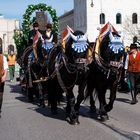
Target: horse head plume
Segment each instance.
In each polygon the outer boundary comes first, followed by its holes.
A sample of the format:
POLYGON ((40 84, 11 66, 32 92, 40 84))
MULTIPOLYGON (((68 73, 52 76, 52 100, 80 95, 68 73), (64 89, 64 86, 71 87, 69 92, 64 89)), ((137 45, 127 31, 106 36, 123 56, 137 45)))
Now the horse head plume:
POLYGON ((125 46, 123 45, 123 41, 121 36, 118 33, 114 27, 109 23, 108 23, 101 29, 100 34, 97 40, 95 48, 95 52, 96 52, 95 56, 96 62, 97 62, 99 66, 100 64, 101 69, 105 69, 103 70, 108 71, 108 67, 112 67, 113 64, 115 67, 119 67, 118 66, 123 60, 123 55, 125 50, 125 46), (114 64, 115 62, 115 66, 114 64))
POLYGON ((118 52, 124 51, 125 47, 123 44, 123 42, 122 37, 121 37, 117 34, 115 32, 114 36, 112 32, 109 32, 110 43, 109 44, 110 49, 115 53, 120 53, 118 52))
POLYGON ((63 30, 62 39, 62 45, 65 51, 66 47, 65 49, 66 45, 66 43, 69 42, 70 39, 72 42, 71 47, 72 45, 72 47, 75 51, 76 52, 80 53, 85 51, 88 47, 86 46, 88 46, 87 41, 88 40, 86 32, 85 35, 83 32, 79 31, 74 32, 67 24, 67 28, 65 28, 64 32, 63 30))
POLYGON ((82 53, 86 51, 88 47, 88 43, 86 42, 88 42, 87 35, 80 31, 77 31, 73 33, 70 33, 70 36, 73 41, 72 45, 72 49, 73 48, 75 52, 80 53, 82 53))
POLYGON ((66 43, 68 40, 70 35, 69 32, 74 32, 68 25, 67 26, 64 30, 62 34, 62 46, 64 51, 65 51, 66 43))

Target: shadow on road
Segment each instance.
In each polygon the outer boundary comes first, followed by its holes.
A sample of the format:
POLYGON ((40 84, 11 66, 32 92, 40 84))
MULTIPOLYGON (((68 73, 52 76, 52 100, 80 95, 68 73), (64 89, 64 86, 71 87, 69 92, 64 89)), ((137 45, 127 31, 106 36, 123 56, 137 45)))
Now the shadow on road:
POLYGON ((53 114, 51 113, 51 109, 48 107, 44 107, 46 108, 36 108, 35 111, 47 117, 60 120, 65 121, 66 121, 65 111, 61 108, 58 108, 57 112, 59 112, 57 114, 53 114))
MULTIPOLYGON (((97 108, 97 113, 93 112, 90 112, 90 110, 89 106, 85 106, 85 105, 80 107, 80 116, 92 119, 98 123, 102 125, 102 127, 108 128, 109 129, 124 137, 124 138, 131 139, 133 140, 137 138, 137 137, 138 136, 133 133, 128 132, 124 131, 119 128, 115 127, 112 123, 105 122, 101 122, 98 118, 98 111, 99 111, 97 108)), ((60 120, 65 121, 66 121, 66 113, 63 107, 64 106, 58 106, 58 114, 53 115, 51 112, 51 111, 50 107, 47 106, 44 108, 39 107, 36 103, 32 103, 37 106, 29 107, 28 109, 35 111, 38 113, 42 114, 43 116, 51 118, 60 120)), ((17 93, 21 95, 22 96, 20 96, 15 97, 15 99, 19 100, 26 103, 28 102, 27 99, 26 94, 25 96, 23 92, 22 94, 21 87, 17 84, 11 83, 7 81, 6 84, 6 85, 10 87, 10 92, 13 93, 17 93)), ((129 103, 130 103, 130 100, 125 98, 116 98, 116 101, 120 102, 129 103)))
POLYGON ((113 131, 123 137, 127 139, 134 140, 138 140, 136 139, 140 138, 139 136, 131 132, 124 131, 119 128, 115 127, 116 126, 111 123, 108 123, 108 121, 102 121, 98 119, 98 112, 99 112, 98 108, 96 112, 90 112, 88 108, 84 106, 83 105, 80 109, 80 116, 85 117, 92 119, 98 123, 102 125, 102 128, 105 127, 105 130, 107 128, 111 130, 112 131, 113 131))
POLYGON ((19 96, 21 97, 16 97, 14 98, 23 102, 28 103, 28 101, 26 97, 24 96, 19 96))
POLYGON ((12 82, 11 82, 7 80, 5 84, 6 84, 6 86, 10 87, 10 92, 9 90, 10 94, 12 94, 10 93, 15 94, 14 96, 16 97, 14 98, 23 102, 28 102, 27 99, 26 94, 24 91, 23 93, 21 87, 18 83, 14 82, 16 83, 12 82))
POLYGON ((6 84, 5 82, 6 86, 9 86, 10 88, 10 93, 22 93, 21 88, 17 83, 11 83, 7 81, 6 80, 6 84))
POLYGON ((130 104, 131 100, 124 98, 116 98, 115 102, 116 101, 117 101, 125 103, 130 104))

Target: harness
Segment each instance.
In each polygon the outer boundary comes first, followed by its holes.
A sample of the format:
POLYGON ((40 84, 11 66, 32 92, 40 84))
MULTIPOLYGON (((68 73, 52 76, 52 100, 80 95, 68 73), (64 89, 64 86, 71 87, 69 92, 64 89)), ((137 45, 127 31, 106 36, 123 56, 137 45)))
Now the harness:
MULTIPOLYGON (((55 60, 55 70, 58 81, 61 87, 65 93, 69 92, 67 90, 73 87, 76 83, 78 79, 79 71, 76 66, 78 63, 83 63, 87 62, 87 60, 83 58, 79 59, 76 60, 76 64, 72 64, 68 62, 67 57, 66 58, 65 54, 59 55, 61 54, 57 55, 56 59, 55 60), (70 74, 74 74, 76 75, 75 78, 74 82, 70 85, 68 86, 65 84, 63 79, 62 78, 60 71, 62 67, 63 65, 66 69, 69 75, 70 74)), ((86 66, 88 65, 84 65, 85 72, 86 70, 87 72, 87 70, 86 66)))
POLYGON ((124 58, 124 56, 121 57, 119 61, 111 61, 108 63, 106 63, 102 57, 101 57, 99 53, 100 51, 99 46, 101 45, 98 45, 102 42, 100 41, 102 40, 98 39, 95 45, 97 45, 97 47, 95 47, 95 49, 93 53, 94 53, 94 56, 95 62, 100 71, 104 73, 105 74, 107 79, 109 79, 110 75, 113 74, 111 75, 116 75, 116 79, 115 84, 116 82, 118 83, 120 81, 122 70, 124 58))
MULTIPOLYGON (((60 70, 59 66, 61 65, 60 62, 61 58, 60 60, 60 56, 59 58, 57 55, 55 65, 55 69, 58 81, 61 87, 66 94, 67 92, 67 90, 74 86, 76 83, 78 76, 78 71, 77 73, 76 69, 73 71, 70 70, 67 65, 66 60, 64 56, 62 56, 62 60, 63 66, 65 66, 66 69, 69 74, 73 74, 76 73, 76 77, 73 83, 73 85, 72 83, 69 87, 65 85, 64 81, 63 81, 59 70, 60 70)), ((71 66, 73 66, 72 64, 71 66)))

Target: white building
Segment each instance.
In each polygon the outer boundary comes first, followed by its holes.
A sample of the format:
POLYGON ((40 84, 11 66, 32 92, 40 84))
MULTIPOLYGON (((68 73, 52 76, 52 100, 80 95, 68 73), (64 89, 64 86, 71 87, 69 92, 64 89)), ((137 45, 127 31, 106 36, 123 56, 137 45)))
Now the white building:
MULTIPOLYGON (((8 49, 8 47, 10 44, 14 45, 15 48, 14 38, 13 40, 14 32, 15 30, 19 30, 19 20, 13 19, 5 19, 1 14, 0 16, 0 47, 2 46, 3 53, 7 53, 8 49)), ((16 51, 16 48, 15 49, 16 51)))
MULTIPOLYGON (((129 45, 133 42, 133 38, 136 37, 139 39, 140 31, 140 7, 139 9, 140 1, 138 0, 115 0, 117 1, 111 0, 93 0, 93 6, 91 6, 91 4, 92 0, 74 0, 74 6, 73 13, 71 13, 71 20, 74 21, 74 30, 82 30, 83 32, 87 32, 88 36, 90 42, 94 42, 99 32, 97 29, 98 27, 102 27, 108 22, 110 22, 121 35, 123 36, 125 45, 129 45)), ((62 29, 66 23, 64 25, 62 21, 66 21, 66 18, 70 17, 70 12, 69 15, 63 17, 63 15, 59 18, 60 22, 60 31, 62 31, 62 29)), ((69 25, 69 21, 68 19, 67 25, 69 25)))

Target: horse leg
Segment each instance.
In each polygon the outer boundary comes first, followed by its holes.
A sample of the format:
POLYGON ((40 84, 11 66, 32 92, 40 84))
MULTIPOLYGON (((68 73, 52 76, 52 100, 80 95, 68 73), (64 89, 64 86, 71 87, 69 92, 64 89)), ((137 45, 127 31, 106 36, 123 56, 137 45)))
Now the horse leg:
POLYGON ((38 93, 39 91, 38 95, 36 95, 39 100, 39 106, 41 107, 45 107, 45 104, 43 91, 43 87, 41 83, 36 84, 38 85, 38 93))
POLYGON ((96 109, 95 102, 93 95, 93 92, 95 88, 94 87, 92 83, 91 82, 90 80, 87 84, 87 92, 86 90, 87 94, 86 92, 87 96, 91 97, 90 98, 90 111, 94 113, 96 113, 96 109), (90 83, 89 84, 89 82, 90 82, 90 83))
POLYGON ((48 89, 47 87, 48 95, 48 103, 51 108, 51 113, 54 115, 58 114, 57 113, 57 94, 56 96, 57 92, 58 92, 56 87, 54 88, 52 87, 53 83, 53 81, 49 81, 47 85, 48 89))
POLYGON ((98 91, 98 97, 100 105, 99 110, 99 116, 101 120, 101 121, 105 121, 109 119, 108 115, 104 107, 106 106, 106 95, 105 97, 106 93, 106 87, 105 89, 101 88, 96 90, 98 91))
POLYGON ((75 105, 75 109, 78 114, 79 114, 80 105, 81 103, 84 99, 84 94, 85 84, 81 84, 83 85, 79 85, 78 88, 78 92, 77 101, 75 105))
MULTIPOLYGON (((84 92, 86 84, 84 82, 81 86, 80 84, 78 88, 78 93, 79 93, 77 97, 77 102, 75 106, 75 109, 78 113, 79 111, 81 102, 84 100, 84 92)), ((86 94, 86 96, 90 96, 90 111, 92 112, 96 112, 96 110, 95 101, 94 101, 92 93, 93 93, 93 88, 94 90, 93 86, 89 87, 91 86, 87 85, 86 94)))
POLYGON ((55 94, 57 93, 54 91, 52 91, 54 92, 50 94, 52 94, 50 100, 50 102, 49 102, 51 106, 51 111, 53 115, 57 114, 57 99, 55 94))
POLYGON ((95 101, 93 97, 93 92, 94 88, 92 91, 92 92, 89 93, 90 97, 90 111, 94 113, 96 113, 96 110, 95 101))
POLYGON ((78 124, 79 124, 78 117, 77 111, 76 113, 74 106, 75 108, 75 98, 73 93, 72 90, 69 90, 67 93, 67 103, 66 112, 67 116, 66 120, 71 124, 73 125, 78 124))
POLYGON ((115 84, 115 85, 110 87, 110 94, 109 103, 107 105, 106 104, 104 108, 106 112, 108 112, 112 110, 114 102, 116 98, 117 84, 115 84))
POLYGON ((93 95, 93 92, 95 88, 94 85, 94 81, 93 83, 94 79, 94 75, 93 78, 91 73, 90 76, 88 78, 87 82, 86 95, 86 99, 89 95, 90 99, 90 111, 94 113, 96 113, 96 109, 95 102, 93 95))
POLYGON ((27 90, 27 94, 28 100, 29 102, 33 102, 34 101, 33 94, 33 88, 28 87, 27 90))

